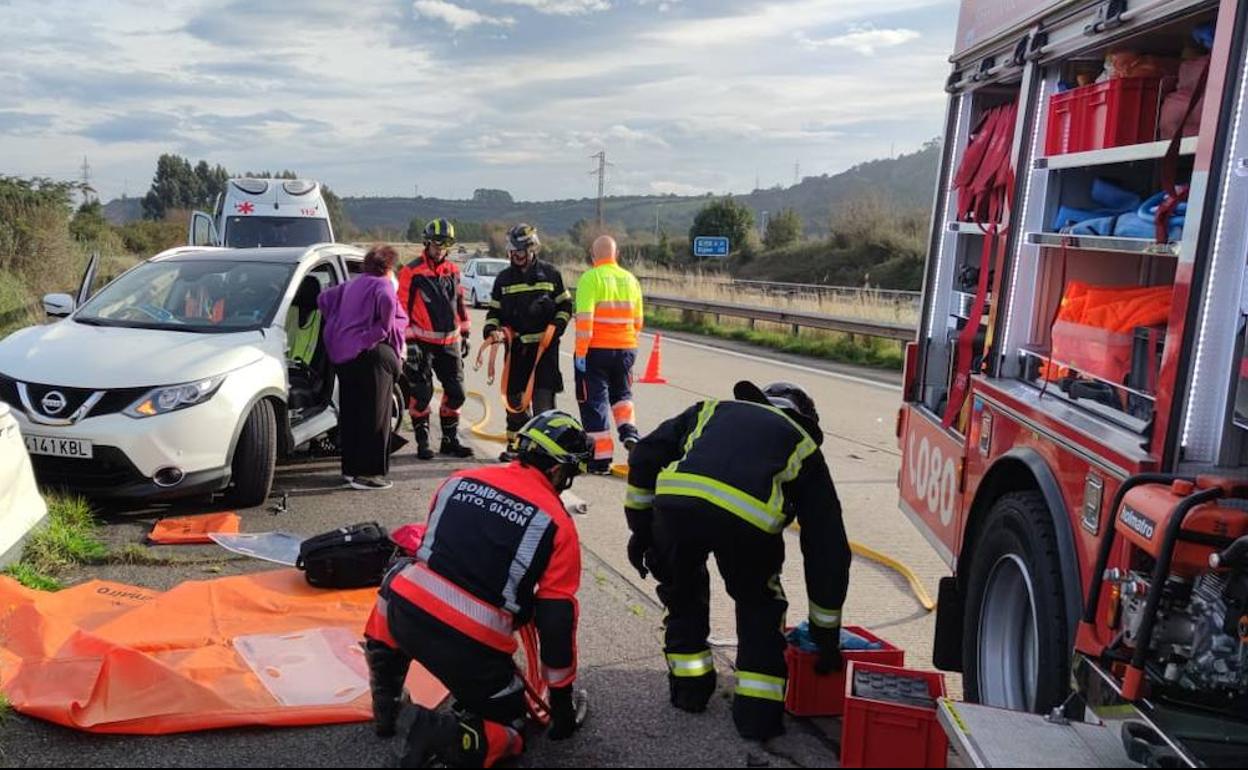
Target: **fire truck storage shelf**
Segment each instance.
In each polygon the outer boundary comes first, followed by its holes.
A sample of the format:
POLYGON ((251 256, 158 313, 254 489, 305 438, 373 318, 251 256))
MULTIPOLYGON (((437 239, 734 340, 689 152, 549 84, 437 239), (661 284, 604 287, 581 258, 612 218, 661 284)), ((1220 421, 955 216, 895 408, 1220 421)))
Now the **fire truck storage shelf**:
MULTIPOLYGON (((1039 170, 1059 170, 1144 161, 1162 160, 1170 149, 1171 140, 1153 142, 1036 158, 1033 166, 1039 170)), ((1196 154, 1198 137, 1192 136, 1181 140, 1179 152, 1180 156, 1192 156, 1196 154)))
POLYGON ((1180 247, 1179 243, 1159 243, 1150 239, 1104 236, 1075 235, 1059 233, 1041 233, 1033 232, 1027 234, 1027 243, 1035 245, 1059 248, 1064 245, 1071 250, 1099 251, 1149 256, 1178 257, 1180 247))
POLYGON ((938 702, 937 717, 958 754, 971 768, 1020 767, 1020 758, 1025 758, 1036 767, 1122 767, 1134 766, 1127 757, 1119 734, 1103 725, 1077 722, 1054 722, 1045 716, 945 700, 938 702))

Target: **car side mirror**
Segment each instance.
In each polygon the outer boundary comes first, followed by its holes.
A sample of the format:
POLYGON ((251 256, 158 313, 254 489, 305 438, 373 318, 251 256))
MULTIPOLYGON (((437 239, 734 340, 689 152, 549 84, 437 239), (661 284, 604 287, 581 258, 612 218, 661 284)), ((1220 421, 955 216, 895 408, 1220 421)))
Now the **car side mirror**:
POLYGON ((75 309, 75 301, 71 295, 63 293, 53 293, 44 296, 42 302, 45 313, 50 317, 63 318, 67 317, 73 313, 75 309))

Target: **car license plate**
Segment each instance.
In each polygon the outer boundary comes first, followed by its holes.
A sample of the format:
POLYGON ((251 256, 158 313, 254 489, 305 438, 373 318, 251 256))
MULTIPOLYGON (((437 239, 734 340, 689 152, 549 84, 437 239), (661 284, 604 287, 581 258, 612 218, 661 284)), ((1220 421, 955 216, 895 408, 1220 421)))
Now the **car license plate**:
POLYGON ((34 435, 29 435, 24 438, 29 454, 81 459, 93 459, 93 446, 92 442, 80 439, 47 437, 34 435))

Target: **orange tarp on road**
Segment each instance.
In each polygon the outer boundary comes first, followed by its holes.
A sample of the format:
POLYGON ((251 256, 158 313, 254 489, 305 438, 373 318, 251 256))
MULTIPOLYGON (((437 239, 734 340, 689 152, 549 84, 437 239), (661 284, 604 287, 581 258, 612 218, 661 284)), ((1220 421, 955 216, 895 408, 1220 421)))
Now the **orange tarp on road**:
MULTIPOLYGON (((160 734, 252 725, 295 726, 371 720, 371 701, 367 693, 367 669, 357 643, 376 596, 376 590, 328 591, 311 588, 296 569, 184 583, 165 593, 97 580, 51 594, 27 589, 11 579, 0 577, 0 688, 18 712, 80 730, 102 733, 160 734), (235 639, 260 635, 290 635, 276 640, 278 645, 310 635, 319 639, 349 639, 333 648, 324 643, 321 654, 335 656, 323 670, 336 669, 364 682, 363 694, 346 703, 332 703, 332 696, 359 691, 341 688, 316 705, 283 705, 235 647, 235 639)), ((408 686, 414 701, 432 708, 446 697, 446 689, 414 663, 408 686)), ((291 671, 318 669, 318 660, 305 655, 293 661, 291 671)), ((319 682, 295 682, 296 689, 315 689, 319 682)), ((283 673, 272 666, 264 669, 275 680, 283 673)))
POLYGON ((239 534, 241 519, 235 512, 224 512, 195 516, 163 519, 157 522, 148 537, 149 541, 155 544, 213 544, 213 540, 209 537, 209 533, 230 534, 239 534))

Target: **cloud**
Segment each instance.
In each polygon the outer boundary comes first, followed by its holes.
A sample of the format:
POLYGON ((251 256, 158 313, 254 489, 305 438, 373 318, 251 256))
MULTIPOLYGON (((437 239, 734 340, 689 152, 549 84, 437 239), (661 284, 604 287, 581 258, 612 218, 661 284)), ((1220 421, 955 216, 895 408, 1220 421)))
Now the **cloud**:
POLYGON ((608 10, 612 7, 608 0, 494 0, 498 3, 528 7, 540 13, 555 15, 578 15, 608 10))
POLYGON ((921 38, 921 33, 916 30, 899 28, 895 29, 879 29, 869 26, 852 28, 850 32, 837 36, 819 39, 813 39, 799 33, 797 38, 802 45, 810 49, 831 48, 845 48, 865 56, 872 56, 879 48, 890 48, 906 44, 921 38))
POLYGON ((35 113, 13 110, 0 110, 0 135, 30 135, 35 134, 53 125, 53 116, 47 114, 35 113))
POLYGON ((665 195, 698 196, 708 192, 710 186, 690 184, 668 180, 656 180, 648 183, 648 190, 655 194, 665 195))
POLYGON ((202 148, 236 146, 239 142, 252 143, 259 140, 284 137, 303 132, 323 132, 332 128, 326 123, 313 119, 301 117, 283 110, 271 110, 255 113, 229 114, 209 113, 186 110, 177 112, 146 111, 116 115, 89 125, 78 133, 103 144, 133 142, 170 142, 202 148))
POLYGON ((414 0, 413 9, 418 16, 443 22, 457 32, 481 25, 512 26, 516 22, 508 17, 495 17, 483 14, 475 10, 457 5, 446 0, 414 0))

